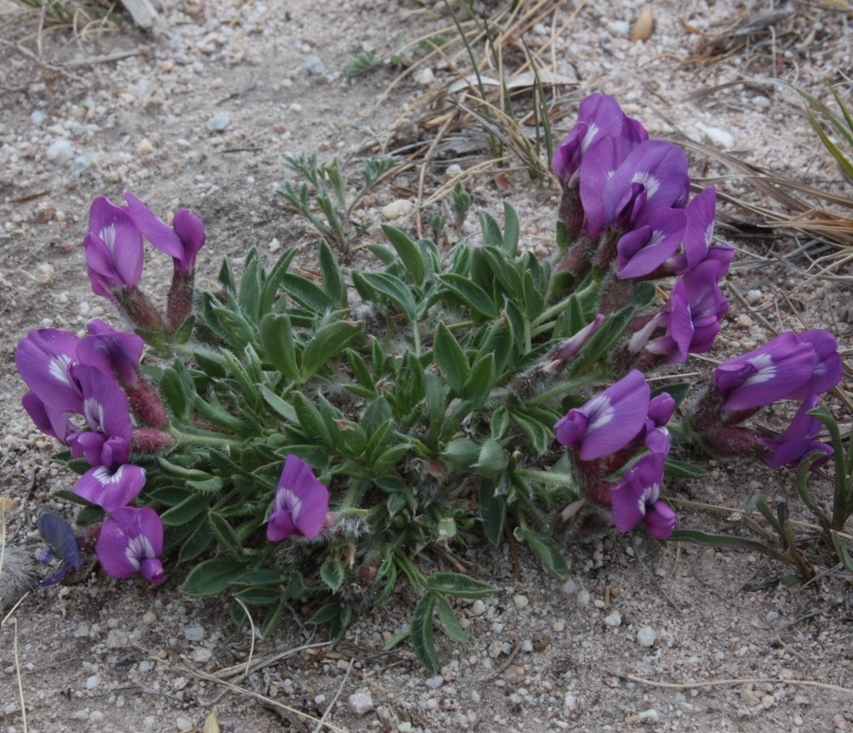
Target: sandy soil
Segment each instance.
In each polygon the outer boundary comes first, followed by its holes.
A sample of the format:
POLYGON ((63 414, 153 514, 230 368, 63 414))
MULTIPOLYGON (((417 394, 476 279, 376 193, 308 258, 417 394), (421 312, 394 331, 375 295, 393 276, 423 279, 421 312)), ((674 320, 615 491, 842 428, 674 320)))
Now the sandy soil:
MULTIPOLYGON (((325 718, 331 729, 351 731, 624 731, 640 725, 656 731, 847 731, 853 724, 850 585, 830 575, 806 588, 743 589, 780 571, 758 556, 614 535, 564 549, 571 568, 568 581, 553 580, 524 552, 517 568, 508 553, 483 546, 460 555, 469 572, 500 588, 486 603, 459 602, 457 609, 472 640, 466 647, 436 634, 443 674, 431 680, 405 647, 382 653, 383 640, 403 629, 416 599, 404 590, 381 608, 367 608, 334 650, 295 608, 275 638, 251 643, 227 618, 228 598, 186 599, 179 592, 185 568, 171 568, 168 582, 154 589, 142 581, 118 583, 95 571, 80 583, 33 591, 0 628, 0 730, 15 732, 203 730, 242 731, 314 730, 316 723, 285 708, 325 718), (357 717, 346 700, 357 691, 370 693, 374 710, 357 717)), ((281 246, 300 246, 302 267, 311 267, 314 236, 274 192, 291 175, 281 164, 282 153, 318 150, 325 160, 379 150, 397 121, 417 118, 423 93, 455 78, 448 64, 428 63, 433 74, 413 73, 376 105, 399 71, 388 65, 351 79, 341 69, 365 47, 386 58, 420 33, 451 33, 447 11, 413 2, 169 0, 160 7, 164 28, 156 37, 133 27, 126 15, 121 29, 55 26, 9 2, 3 5, 0 72, 0 411, 0 494, 21 502, 7 524, 7 547, 36 547, 35 519, 44 511, 70 511, 50 494, 69 485, 69 475, 49 461, 54 445, 35 431, 19 404, 23 391, 12 357, 17 340, 33 327, 80 329, 93 316, 114 314, 89 289, 82 246, 90 200, 132 191, 161 214, 184 205, 202 217, 208 232, 201 277, 211 278, 223 256, 239 265, 249 247, 258 246, 270 259, 281 246)), ((804 182, 844 190, 795 98, 766 80, 791 77, 820 97, 851 62, 847 10, 797 1, 780 13, 773 3, 683 0, 658 4, 654 32, 647 43, 630 43, 627 32, 645 3, 625 0, 617 3, 558 4, 524 35, 537 50, 558 30, 557 43, 541 53, 553 71, 574 82, 561 88, 559 133, 569 130, 578 101, 594 87, 612 94, 657 137, 678 132, 804 182), (743 82, 714 92, 716 84, 743 82)), ((847 281, 802 276, 814 246, 781 260, 807 243, 756 230, 733 241, 743 251, 725 286, 733 306, 713 360, 758 346, 776 329, 827 326, 844 341, 850 331, 847 281)), ((558 189, 533 182, 521 169, 468 179, 477 205, 497 213, 503 198, 519 209, 525 246, 548 253, 553 234, 558 189)), ((746 494, 761 490, 770 500, 790 497, 792 475, 742 463, 714 464, 707 480, 670 482, 668 495, 740 510, 746 494)), ((383 206, 402 199, 415 203, 416 169, 379 188, 366 202, 364 213, 381 222, 383 206)), ((741 513, 718 514, 680 505, 682 527, 746 533, 741 513)), ((745 183, 721 180, 725 171, 695 156, 696 179, 715 181, 730 195, 743 195, 745 183)), ((436 160, 429 170, 428 189, 436 189, 451 162, 466 168, 485 158, 478 150, 466 158, 436 160)), ((144 277, 150 291, 167 282, 169 263, 151 256, 144 277)), ((400 129, 420 140, 434 134, 407 123, 400 129)), ((743 222, 747 215, 730 206, 721 218, 743 222)), ((766 412, 758 422, 776 427, 784 416, 766 412)), ((473 213, 461 230, 476 238, 473 213)), ((717 229, 722 240, 735 236, 725 223, 717 229)), ((695 360, 690 371, 707 371, 708 361, 695 360)))

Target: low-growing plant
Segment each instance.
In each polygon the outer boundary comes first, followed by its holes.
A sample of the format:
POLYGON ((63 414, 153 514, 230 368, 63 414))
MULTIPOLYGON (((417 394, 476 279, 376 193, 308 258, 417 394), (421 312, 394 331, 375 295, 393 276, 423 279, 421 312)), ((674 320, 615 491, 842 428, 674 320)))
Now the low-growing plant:
POLYGON ((554 153, 553 168, 564 187, 555 253, 545 261, 522 249, 517 212, 505 203, 502 222, 480 211, 481 242, 458 241, 449 251, 385 225, 387 244, 367 243, 379 266, 344 274, 330 240, 346 255, 352 235, 346 228, 347 190, 337 162, 320 167, 314 155, 290 158, 314 189, 326 222, 312 213, 306 183, 284 194, 324 235, 317 252, 321 278, 313 281, 293 271, 294 248, 266 268, 257 249, 247 253, 239 280, 225 259, 213 288, 194 287, 195 258, 206 240, 201 220, 180 208, 170 228, 130 193, 123 207, 101 197, 92 204, 85 252, 94 292, 110 299, 138 331, 124 334, 96 319, 84 338, 50 328, 33 331, 17 345, 16 364, 29 389, 22 402, 38 427, 68 447, 60 456, 81 478, 63 497, 81 505, 79 537, 48 522, 51 546, 66 566, 91 546, 108 574, 164 582, 175 562, 190 565, 182 591, 194 597, 231 591, 234 622, 261 608, 260 633, 273 634, 288 603, 299 603, 340 639, 355 610, 383 603, 403 580, 418 593, 408 635, 420 661, 433 673, 439 668, 433 635, 434 615, 450 638, 466 639, 450 599, 487 596, 494 587, 466 573, 457 553, 483 538, 498 546, 508 536, 528 546, 552 575, 566 575, 560 531, 573 535, 586 526, 627 531, 642 523, 659 540, 671 536, 679 521, 662 494, 664 476, 701 477, 704 470, 683 459, 690 446, 717 455, 761 457, 771 465, 795 463, 813 448, 814 425, 798 421, 776 442, 742 426, 763 405, 790 398, 810 409, 841 377, 835 337, 823 330, 783 334, 761 348, 721 364, 694 398, 683 381, 652 391, 645 374, 711 349, 729 305, 718 289, 734 250, 712 244, 716 192, 711 187, 691 199, 686 157, 679 147, 649 136, 610 96, 594 95, 582 102, 577 125, 554 153), (175 261, 165 315, 140 288, 144 238, 175 261), (655 281, 678 277, 665 304, 657 307, 655 281), (152 357, 140 364, 146 341, 152 357))

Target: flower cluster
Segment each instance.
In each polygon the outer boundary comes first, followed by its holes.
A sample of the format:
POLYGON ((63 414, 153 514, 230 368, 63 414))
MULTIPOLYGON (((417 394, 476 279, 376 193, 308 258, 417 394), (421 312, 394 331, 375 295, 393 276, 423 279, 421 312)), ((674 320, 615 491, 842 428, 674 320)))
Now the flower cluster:
POLYGON ((634 325, 636 334, 627 348, 636 366, 643 369, 661 362, 684 363, 688 354, 709 351, 729 305, 717 287, 735 252, 728 246, 711 246, 717 194, 712 186, 689 201, 690 180, 684 151, 673 143, 651 139, 640 123, 626 116, 614 99, 597 93, 581 102, 577 124, 555 152, 552 166, 563 187, 560 215, 575 240, 559 268, 570 270, 579 277, 591 272, 602 282, 601 309, 609 312, 622 305, 629 292, 624 284, 674 275, 684 276, 673 287, 672 297, 656 316, 634 325))
POLYGON ((162 549, 162 524, 154 511, 128 507, 145 485, 146 473, 142 467, 129 462, 133 450, 168 447, 173 439, 162 430, 169 424, 162 402, 147 382, 141 377, 139 364, 145 343, 139 336, 117 331, 97 318, 88 325, 88 335, 81 339, 71 333, 50 329, 33 330, 16 346, 15 359, 20 374, 31 391, 22 397, 22 403, 38 428, 70 447, 72 457, 85 459, 91 468, 82 475, 73 489, 75 494, 104 510, 108 515, 100 532, 104 538, 113 537, 113 542, 99 541, 96 550, 103 566, 116 577, 127 577, 138 570, 152 582, 163 582, 163 573, 158 556, 162 549), (111 572, 118 564, 136 564, 135 570, 119 575, 111 572), (130 413, 131 404, 142 427, 134 427, 130 413), (71 420, 72 415, 82 415, 82 427, 71 420))
POLYGON ((796 464, 809 452, 819 451, 831 456, 832 448, 815 440, 821 426, 819 421, 809 416, 808 412, 816 406, 820 395, 834 388, 840 380, 843 368, 835 337, 824 329, 815 329, 800 334, 782 333, 760 348, 732 359, 718 366, 712 374, 710 385, 698 403, 691 419, 691 427, 711 450, 728 455, 758 455, 772 468, 796 464), (749 429, 737 426, 756 412, 761 407, 780 400, 800 401, 801 406, 791 424, 779 438, 760 437, 749 429))
POLYGON ((586 489, 586 497, 601 505, 611 507, 613 521, 619 531, 626 532, 641 521, 659 540, 668 537, 678 524, 675 512, 660 498, 665 460, 670 448, 670 438, 666 426, 675 408, 675 400, 665 392, 651 399, 651 389, 640 371, 634 370, 623 378, 591 399, 581 407, 570 410, 555 426, 557 440, 568 448, 578 475, 586 489), (617 482, 606 480, 621 470, 639 452, 643 453, 617 482))

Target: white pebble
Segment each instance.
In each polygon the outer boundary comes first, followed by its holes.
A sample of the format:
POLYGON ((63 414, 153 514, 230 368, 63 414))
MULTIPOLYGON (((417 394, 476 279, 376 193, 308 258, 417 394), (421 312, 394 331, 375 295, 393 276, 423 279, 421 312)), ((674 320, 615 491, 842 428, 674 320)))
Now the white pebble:
POLYGON ((731 149, 734 145, 734 139, 732 135, 726 131, 716 127, 708 126, 701 122, 697 121, 695 125, 708 139, 726 149, 731 149))
POLYGON ((179 731, 187 731, 192 730, 193 726, 192 722, 187 719, 183 717, 178 717, 175 722, 176 726, 179 731))
POLYGON ((578 593, 576 599, 576 604, 580 607, 585 607, 589 605, 591 598, 589 591, 585 589, 581 589, 578 593))
POLYGON ((479 616, 483 615, 486 611, 486 607, 485 603, 481 600, 477 599, 474 603, 471 608, 471 613, 475 616, 479 616))
POLYGON ((153 145, 147 138, 143 138, 139 143, 137 147, 137 153, 140 155, 146 155, 151 153, 154 149, 153 145))
POLYGON ((415 76, 415 80, 417 84, 424 86, 430 86, 435 80, 435 76, 433 70, 428 67, 423 67, 415 76))
POLYGON ((578 711, 580 704, 580 699, 576 696, 572 694, 567 694, 564 699, 563 716, 568 718, 574 715, 578 711))
POLYGON ((74 155, 74 147, 68 140, 61 138, 50 145, 46 152, 47 159, 54 165, 61 166, 68 164, 72 159, 74 155))
POLYGON ((85 684, 87 689, 93 689, 97 687, 100 683, 100 679, 98 675, 93 675, 88 677, 85 684))
POLYGON ((457 164, 451 164, 446 170, 446 176, 449 178, 453 178, 463 173, 463 169, 457 164))
POLYGON ((514 595, 513 599, 515 606, 520 610, 521 610, 529 606, 529 599, 524 595, 514 595))
POLYGON ((621 613, 615 611, 610 614, 604 618, 604 622, 607 626, 615 628, 620 626, 622 621, 621 613))
POLYGON ((747 300, 750 305, 754 305, 760 301, 762 297, 762 291, 757 289, 749 290, 747 294, 747 300))
POLYGON ((771 100, 764 96, 758 96, 752 97, 751 101, 754 106, 761 108, 767 108, 771 106, 771 100))
POLYGON ((226 112, 222 112, 214 115, 207 120, 206 126, 209 131, 222 131, 227 128, 230 122, 230 115, 226 112))
POLYGON ((637 633, 636 639, 641 646, 649 648, 655 644, 657 637, 656 631, 650 626, 643 626, 637 633))
POLYGON ((427 687, 431 689, 435 689, 440 688, 444 681, 442 675, 437 675, 437 676, 427 679, 425 683, 427 687))
POLYGON ((771 623, 777 621, 780 615, 777 611, 770 611, 766 617, 766 622, 771 623))
POLYGON ((268 248, 270 252, 277 252, 281 247, 281 243, 277 238, 273 238, 268 244, 268 248))
POLYGON ((395 220, 411 211, 413 207, 410 201, 403 199, 398 199, 388 204, 382 208, 382 215, 388 220, 395 220))
POLYGON ((373 710, 374 706, 370 691, 360 691, 349 696, 348 701, 348 705, 352 713, 358 716, 362 716, 373 710))
POLYGON ((205 631, 203 627, 199 626, 194 626, 184 630, 184 635, 187 640, 196 642, 202 640, 205 635, 205 631))

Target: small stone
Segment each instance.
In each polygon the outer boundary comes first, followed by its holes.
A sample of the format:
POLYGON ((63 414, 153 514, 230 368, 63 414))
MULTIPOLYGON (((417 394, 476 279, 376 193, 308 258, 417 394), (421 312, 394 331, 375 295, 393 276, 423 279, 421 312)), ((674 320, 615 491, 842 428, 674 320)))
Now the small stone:
POLYGON ((740 314, 737 318, 736 324, 740 328, 744 329, 748 329, 752 327, 753 323, 752 319, 746 314, 740 314))
POLYGON ((529 599, 524 595, 514 595, 513 599, 515 606, 520 610, 528 607, 529 603, 529 599))
POLYGON ((726 149, 730 149, 734 147, 734 139, 732 135, 726 131, 716 127, 706 125, 697 121, 695 125, 708 139, 726 149))
POLYGON ((143 138, 139 143, 137 149, 137 153, 140 155, 146 155, 151 153, 154 149, 153 145, 147 138, 143 138))
POLYGON ((627 21, 615 20, 608 23, 607 27, 611 34, 615 36, 628 36, 630 29, 630 25, 627 21))
POLYGON ((518 685, 522 683, 525 679, 526 671, 524 667, 520 665, 511 665, 504 674, 504 678, 509 684, 518 685))
POLYGON ((187 731, 192 730, 193 726, 192 722, 185 718, 181 716, 176 719, 175 724, 179 731, 187 731))
POLYGON ((439 675, 434 677, 427 679, 425 683, 427 687, 431 689, 435 689, 440 688, 444 681, 443 676, 439 675))
POLYGON ((428 67, 422 67, 415 76, 416 83, 422 86, 428 86, 435 82, 435 75, 432 69, 428 67))
POLYGON ((489 646, 488 651, 489 656, 494 659, 498 658, 503 652, 503 643, 498 640, 493 640, 489 646))
POLYGON ((92 675, 88 677, 85 684, 87 689, 95 689, 99 685, 101 681, 98 675, 92 675))
POLYGON ((446 170, 446 176, 449 178, 453 178, 457 176, 462 174, 463 170, 458 164, 453 164, 448 166, 446 170))
POLYGON ((398 199, 388 204, 382 208, 382 215, 388 220, 395 220, 411 211, 413 207, 410 201, 403 199, 398 199))
POLYGON ((486 607, 485 603, 481 599, 477 599, 474 603, 471 608, 471 613, 475 616, 479 616, 483 615, 486 611, 486 607))
POLYGON ((206 663, 212 658, 213 654, 211 650, 203 647, 200 647, 193 650, 191 657, 194 662, 199 663, 206 663))
POLYGON ((299 114, 303 112, 303 107, 301 104, 297 103, 292 103, 289 107, 290 111, 299 114))
POLYGON ((318 694, 320 695, 315 696, 314 701, 317 705, 321 704, 326 701, 326 696, 322 694, 318 694))
POLYGON ((362 716, 375 709, 370 691, 361 691, 353 694, 348 697, 348 705, 352 713, 358 716, 362 716))
POLYGON ((44 113, 39 110, 36 110, 31 113, 31 123, 35 126, 41 126, 44 122, 46 118, 44 113))
POLYGON ((610 614, 604 618, 605 625, 611 627, 615 628, 620 626, 622 622, 622 618, 620 612, 615 611, 610 614))
POLYGON ((271 253, 277 252, 281 247, 281 243, 277 238, 273 238, 268 244, 268 248, 271 253))
POLYGON ((780 614, 776 611, 770 611, 765 618, 768 623, 773 623, 779 619, 780 614))
POLYGON ((185 638, 189 641, 196 642, 201 641, 205 635, 205 631, 203 627, 199 626, 193 626, 195 627, 190 627, 184 630, 184 634, 185 638))
POLYGON ((100 711, 95 710, 90 712, 88 718, 90 722, 95 723, 100 723, 104 721, 105 717, 104 713, 100 711))
POLYGON ((567 595, 571 595, 579 591, 579 587, 577 583, 574 579, 570 578, 561 586, 561 591, 567 595))
POLYGON ((650 626, 643 626, 637 633, 636 639, 639 644, 644 647, 649 648, 655 644, 657 637, 656 631, 650 626))
POLYGON ((129 646, 130 642, 128 634, 124 631, 117 629, 111 629, 108 633, 106 640, 106 644, 108 648, 125 648, 129 646))
POLYGON ((581 589, 578 593, 576 597, 576 604, 580 607, 585 607, 589 605, 591 598, 590 592, 585 589, 581 589))
POLYGON ((222 131, 226 129, 230 122, 230 115, 226 112, 222 112, 214 115, 207 120, 206 125, 207 129, 211 131, 222 131))
POLYGON ((147 625, 151 625, 156 623, 157 619, 156 615, 152 611, 147 611, 142 618, 142 622, 147 625))
POLYGON ((74 153, 74 147, 68 140, 61 138, 50 145, 47 150, 46 154, 48 161, 57 166, 63 166, 68 164, 73 159, 74 153))
POLYGON ((304 66, 310 75, 317 75, 322 74, 325 70, 325 66, 318 56, 315 55, 306 60, 304 66))
POLYGON ((576 714, 580 706, 580 698, 572 694, 567 694, 564 699, 563 712, 563 716, 567 718, 571 717, 576 714))
POLYGON ((53 265, 49 263, 43 263, 35 268, 35 280, 41 285, 48 285, 53 281, 55 274, 55 269, 53 265))
POLYGON ((747 301, 750 305, 754 305, 758 303, 762 298, 762 291, 759 289, 748 290, 747 297, 747 301))
POLYGON ((758 95, 752 98, 751 101, 754 106, 761 108, 767 108, 771 106, 771 101, 768 97, 758 95))

